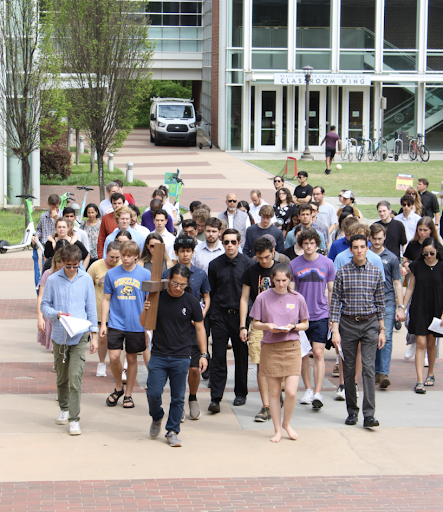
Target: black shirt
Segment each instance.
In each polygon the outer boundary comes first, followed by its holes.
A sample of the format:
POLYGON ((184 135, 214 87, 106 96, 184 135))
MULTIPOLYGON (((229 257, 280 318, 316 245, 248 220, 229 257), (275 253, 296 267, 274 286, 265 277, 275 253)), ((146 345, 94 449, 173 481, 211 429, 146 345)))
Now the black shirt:
POLYGON ((247 268, 255 264, 253 260, 239 252, 236 257, 231 260, 224 254, 210 262, 208 270, 208 276, 211 289, 211 307, 223 309, 232 309, 239 310, 242 287, 242 277, 247 268))
POLYGON ((307 184, 304 188, 300 185, 297 186, 294 191, 294 195, 299 199, 303 199, 307 197, 308 196, 310 196, 312 202, 313 192, 313 188, 311 185, 307 184))
POLYGON ((273 267, 277 264, 274 262, 271 268, 264 268, 258 263, 254 264, 246 270, 242 277, 242 284, 246 285, 250 287, 250 300, 254 302, 258 294, 259 294, 271 288, 271 278, 270 278, 273 267))
MULTIPOLYGON (((44 249, 45 247, 44 254, 45 258, 51 258, 53 257, 55 252, 53 248, 52 243, 51 241, 47 241, 45 244, 44 249)), ((73 245, 75 245, 81 250, 82 256, 82 260, 83 260, 87 257, 89 253, 81 242, 77 240, 73 245)))
POLYGON ((392 219, 388 224, 384 224, 381 220, 376 223, 380 224, 385 227, 386 231, 386 239, 384 244, 386 248, 392 252, 400 259, 400 246, 407 244, 407 239, 404 225, 402 222, 392 219))
POLYGON ((419 194, 423 207, 422 212, 422 216, 428 216, 432 219, 434 216, 434 214, 439 212, 439 206, 437 198, 434 194, 426 190, 425 192, 419 194))
MULTIPOLYGON (((417 240, 409 242, 404 254, 404 257, 411 261, 415 261, 419 259, 422 253, 422 244, 417 240)), ((439 253, 443 256, 443 247, 437 240, 437 245, 439 253)))
POLYGON ((284 253, 291 261, 297 257, 298 255, 295 253, 294 246, 290 246, 289 248, 285 249, 284 253))
POLYGON ((153 343, 152 354, 164 357, 170 357, 191 358, 191 329, 193 326, 191 321, 198 322, 203 320, 202 310, 199 301, 189 293, 185 292, 179 297, 172 297, 167 290, 163 290, 160 294, 158 308, 157 324, 153 334, 153 343))

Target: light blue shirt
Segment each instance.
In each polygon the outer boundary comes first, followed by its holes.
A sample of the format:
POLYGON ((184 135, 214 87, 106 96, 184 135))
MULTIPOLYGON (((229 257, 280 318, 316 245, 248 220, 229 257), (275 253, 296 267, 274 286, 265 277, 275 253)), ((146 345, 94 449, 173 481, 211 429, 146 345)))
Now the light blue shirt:
MULTIPOLYGON (((294 229, 287 234, 287 236, 285 242, 285 249, 295 245, 296 242, 294 234, 294 229)), ((319 249, 326 250, 326 245, 324 236, 320 231, 316 230, 318 234, 320 237, 321 242, 319 248, 319 249)))
POLYGON ((66 275, 64 269, 61 270, 51 275, 47 280, 41 305, 41 311, 44 316, 53 322, 51 338, 58 344, 66 344, 70 346, 78 344, 82 336, 88 329, 85 330, 71 338, 66 331, 57 317, 59 311, 66 313, 70 313, 71 317, 89 320, 92 324, 89 328, 89 332, 98 332, 96 303, 95 298, 94 284, 91 276, 84 271, 79 269, 71 282, 66 275))
MULTIPOLYGON (((129 226, 127 229, 128 232, 131 233, 132 239, 134 241, 138 244, 140 249, 140 253, 142 252, 145 244, 146 237, 144 236, 138 231, 134 229, 129 226)), ((103 253, 105 255, 107 251, 107 247, 110 242, 114 241, 117 234, 121 231, 120 228, 116 228, 112 233, 107 236, 105 241, 103 253)))
MULTIPOLYGON (((350 249, 346 249, 337 255, 334 261, 334 267, 336 272, 343 266, 348 263, 352 260, 353 256, 350 249)), ((377 266, 382 272, 383 282, 385 282, 385 275, 384 266, 381 258, 371 250, 368 250, 366 256, 367 260, 371 263, 377 266)))

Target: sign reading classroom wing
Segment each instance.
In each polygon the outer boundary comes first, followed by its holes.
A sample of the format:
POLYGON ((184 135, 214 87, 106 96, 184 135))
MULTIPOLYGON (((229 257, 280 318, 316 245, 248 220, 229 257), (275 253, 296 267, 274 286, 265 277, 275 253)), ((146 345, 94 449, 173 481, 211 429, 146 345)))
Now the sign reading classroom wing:
MULTIPOLYGON (((337 85, 341 86, 346 85, 360 85, 371 86, 371 79, 370 75, 364 74, 347 74, 317 73, 311 74, 310 85, 337 85)), ((274 84, 279 85, 304 85, 306 82, 304 73, 274 73, 274 84)))

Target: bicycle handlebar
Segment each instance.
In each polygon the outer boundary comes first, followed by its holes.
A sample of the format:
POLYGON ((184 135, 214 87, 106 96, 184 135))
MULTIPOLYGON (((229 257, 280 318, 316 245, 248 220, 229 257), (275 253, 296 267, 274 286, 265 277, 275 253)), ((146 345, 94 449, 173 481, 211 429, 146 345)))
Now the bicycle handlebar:
POLYGON ((27 195, 19 195, 15 196, 16 198, 33 199, 38 199, 30 194, 25 194, 27 195))
POLYGON ((91 191, 95 189, 85 186, 76 186, 77 190, 80 190, 91 191))

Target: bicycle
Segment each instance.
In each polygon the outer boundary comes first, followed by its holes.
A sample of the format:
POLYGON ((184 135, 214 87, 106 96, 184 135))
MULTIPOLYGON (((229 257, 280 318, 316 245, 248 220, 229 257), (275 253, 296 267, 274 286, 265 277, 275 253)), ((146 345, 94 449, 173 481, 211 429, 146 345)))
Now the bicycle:
POLYGON ((341 156, 342 160, 349 160, 349 162, 352 162, 354 155, 354 153, 356 150, 357 143, 356 139, 352 138, 346 138, 343 147, 341 151, 341 156), (354 147, 354 141, 355 143, 355 150, 354 147))
POLYGON ((422 141, 424 137, 422 134, 417 134, 416 137, 410 137, 409 148, 409 156, 412 161, 416 160, 418 155, 422 162, 428 162, 430 157, 429 151, 425 144, 424 145, 422 141))
POLYGON ((369 139, 362 138, 360 147, 357 154, 357 159, 360 163, 366 153, 369 160, 372 160, 373 157, 372 152, 372 141, 373 140, 369 139), (366 151, 366 141, 368 144, 368 148, 366 151))
POLYGON ((384 161, 388 158, 388 153, 387 140, 385 139, 384 138, 381 144, 380 139, 374 139, 372 142, 372 156, 375 162, 376 161, 384 161))

